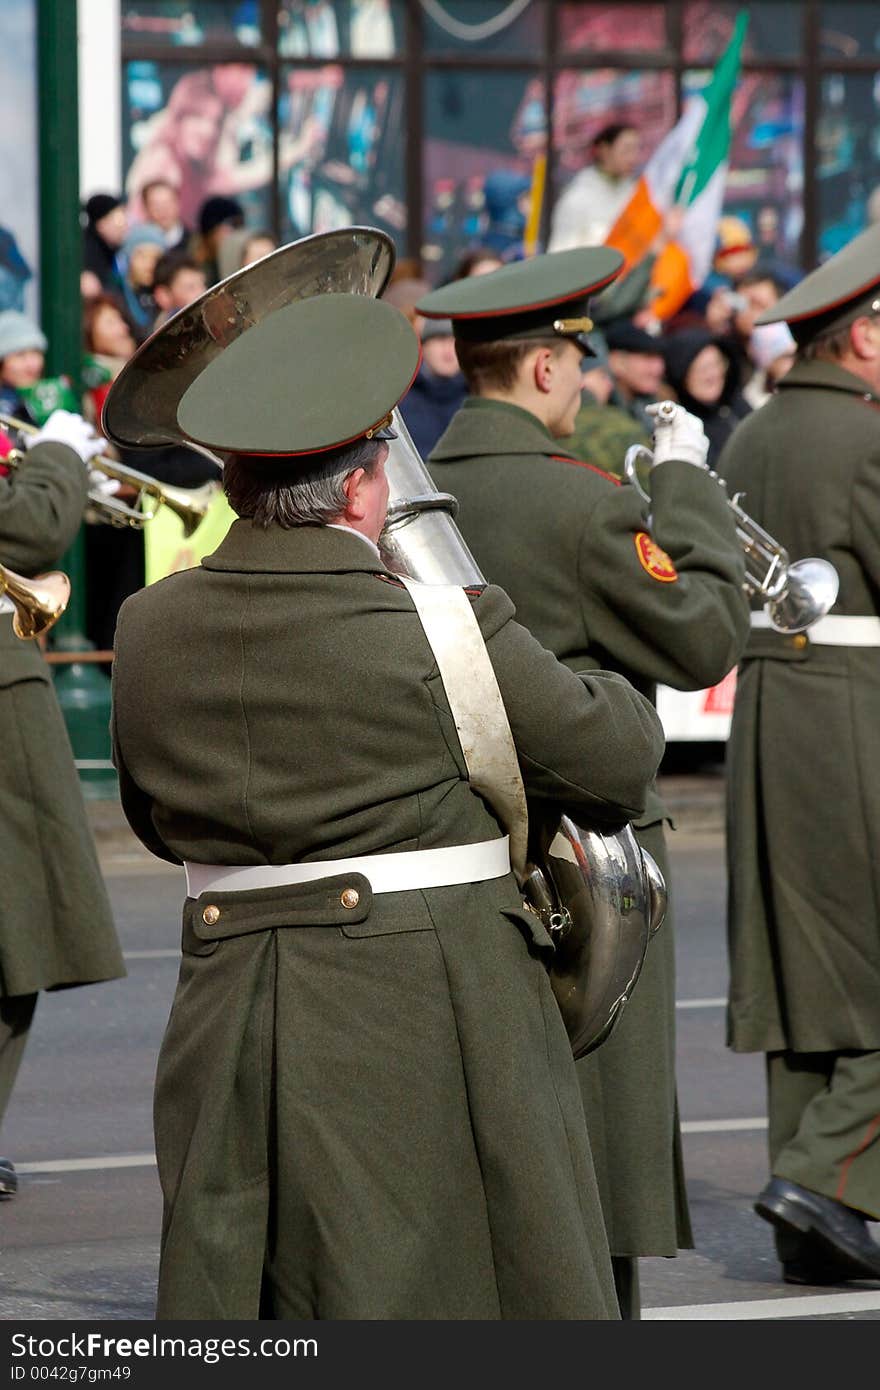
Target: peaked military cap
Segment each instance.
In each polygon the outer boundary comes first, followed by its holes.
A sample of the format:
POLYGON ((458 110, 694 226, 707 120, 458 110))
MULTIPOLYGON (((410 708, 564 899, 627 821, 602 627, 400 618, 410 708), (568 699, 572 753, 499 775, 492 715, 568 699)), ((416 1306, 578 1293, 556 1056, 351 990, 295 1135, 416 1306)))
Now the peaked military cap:
POLYGON ((624 264, 622 255, 611 247, 599 246, 545 254, 509 264, 484 275, 472 276, 453 282, 423 297, 416 305, 417 312, 428 318, 449 318, 453 321, 455 336, 466 341, 487 342, 509 339, 546 339, 558 336, 573 339, 588 355, 595 355, 587 336, 593 326, 588 314, 588 297, 614 280, 624 264))
POLYGON ((880 225, 872 225, 806 277, 754 321, 757 326, 783 321, 787 322, 796 341, 802 344, 823 333, 843 328, 860 316, 880 313, 880 225))
POLYGON ((245 331, 219 354, 188 388, 178 405, 177 422, 187 438, 221 451, 286 456, 325 452, 365 438, 396 438, 396 432, 388 427, 391 413, 412 382, 420 362, 418 337, 399 310, 369 296, 333 292, 291 303, 245 331))

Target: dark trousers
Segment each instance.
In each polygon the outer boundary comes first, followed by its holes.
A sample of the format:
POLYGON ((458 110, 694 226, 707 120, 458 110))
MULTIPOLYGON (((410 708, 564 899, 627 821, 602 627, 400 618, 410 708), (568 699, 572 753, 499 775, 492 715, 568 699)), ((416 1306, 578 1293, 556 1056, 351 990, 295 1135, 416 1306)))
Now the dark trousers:
POLYGON ((611 1260, 613 1278, 622 1320, 639 1320, 641 1316, 640 1289, 638 1263, 638 1259, 634 1257, 612 1255, 611 1260))
POLYGON ((3 1119, 18 1071, 37 1001, 38 994, 30 994, 0 998, 0 1125, 3 1119))
POLYGON ((844 1052, 798 1053, 787 1051, 767 1054, 767 1069, 770 1165, 772 1173, 842 1203, 875 1220, 880 1219, 880 1051, 849 1051, 844 1052))

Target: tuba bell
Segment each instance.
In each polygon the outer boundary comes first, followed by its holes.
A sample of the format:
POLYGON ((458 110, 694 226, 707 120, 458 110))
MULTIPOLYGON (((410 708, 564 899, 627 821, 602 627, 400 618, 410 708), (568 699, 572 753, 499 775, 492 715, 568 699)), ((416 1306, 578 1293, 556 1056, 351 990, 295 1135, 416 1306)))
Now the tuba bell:
POLYGON ((60 571, 48 572, 29 580, 0 564, 0 597, 6 597, 14 609, 13 628, 15 635, 24 640, 36 638, 50 629, 66 609, 70 595, 70 583, 67 575, 60 571))
MULTIPOLYGON (((535 814, 531 828, 530 857, 521 886, 526 905, 542 919, 556 947, 548 972, 576 1057, 586 1055, 610 1034, 640 973, 651 933, 660 925, 666 907, 661 872, 627 826, 616 836, 587 831, 564 817, 544 826, 535 814)), ((323 293, 383 294, 395 262, 394 242, 378 229, 357 226, 309 236, 283 247, 221 281, 155 332, 126 363, 110 390, 103 409, 102 430, 113 442, 131 449, 184 442, 223 465, 224 457, 187 438, 177 422, 177 405, 187 389, 223 349, 263 318, 295 301, 323 293)), ((385 470, 389 485, 388 517, 378 545, 384 563, 391 572, 426 584, 483 585, 484 579, 455 522, 456 499, 438 491, 397 409, 391 419, 398 438, 390 441, 385 470)))

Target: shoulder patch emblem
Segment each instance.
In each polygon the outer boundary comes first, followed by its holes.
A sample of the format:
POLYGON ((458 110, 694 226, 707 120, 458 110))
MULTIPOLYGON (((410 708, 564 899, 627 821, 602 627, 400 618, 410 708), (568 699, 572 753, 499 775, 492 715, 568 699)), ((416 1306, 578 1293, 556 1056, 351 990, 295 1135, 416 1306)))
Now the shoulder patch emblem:
POLYGON ((637 556, 642 567, 654 578, 660 582, 669 583, 677 580, 678 574, 670 558, 664 550, 657 546, 647 532, 642 531, 634 534, 634 540, 637 556))

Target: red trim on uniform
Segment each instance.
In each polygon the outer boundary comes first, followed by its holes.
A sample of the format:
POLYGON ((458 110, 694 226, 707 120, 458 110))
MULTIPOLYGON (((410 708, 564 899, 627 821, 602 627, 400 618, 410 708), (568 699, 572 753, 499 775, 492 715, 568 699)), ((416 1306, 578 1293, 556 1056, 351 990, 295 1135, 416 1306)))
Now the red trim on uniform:
POLYGON ((619 275, 620 270, 616 269, 612 273, 600 281, 589 284, 581 289, 568 292, 564 295, 546 300, 501 309, 463 313, 447 310, 417 310, 423 317, 441 319, 446 318, 466 320, 491 318, 530 313, 539 309, 565 303, 575 299, 580 295, 592 294, 602 289, 619 275))
POLYGON ((842 1201, 851 1164, 868 1146, 873 1140, 880 1126, 880 1113, 869 1124, 863 1140, 856 1148, 844 1161, 841 1176, 835 1196, 837 1200, 842 1201))
POLYGON ((597 466, 582 460, 568 456, 558 455, 552 455, 551 458, 557 461, 561 461, 572 464, 576 466, 588 469, 607 479, 617 486, 622 486, 622 481, 619 477, 604 470, 597 466))
MULTIPOLYGON (((863 286, 859 287, 837 300, 823 305, 821 309, 794 315, 788 315, 784 321, 789 323, 801 321, 824 314, 849 302, 868 292, 871 287, 878 284, 876 273, 863 286)), ((880 287, 878 287, 878 297, 880 297, 880 287)))
MULTIPOLYGON (((343 448, 357 440, 366 438, 366 429, 348 439, 336 442, 328 446, 294 452, 286 451, 262 451, 251 449, 234 449, 227 445, 211 444, 204 440, 187 434, 181 429, 181 433, 184 438, 211 448, 221 449, 225 452, 251 455, 255 457, 278 458, 295 458, 332 451, 343 448)), ((379 419, 392 412, 407 393, 415 380, 422 362, 422 351, 419 343, 418 359, 415 370, 405 388, 391 407, 379 419)))

